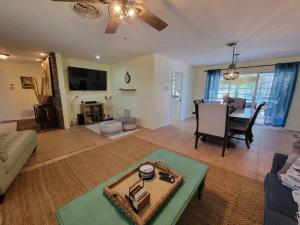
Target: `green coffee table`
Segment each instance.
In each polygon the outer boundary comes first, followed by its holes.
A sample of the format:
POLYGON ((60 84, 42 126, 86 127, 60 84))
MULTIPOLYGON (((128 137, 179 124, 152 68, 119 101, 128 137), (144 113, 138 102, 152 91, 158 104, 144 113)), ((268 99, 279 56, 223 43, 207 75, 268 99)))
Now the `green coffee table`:
POLYGON ((103 188, 145 160, 162 160, 166 162, 175 170, 184 176, 184 182, 180 187, 161 209, 159 213, 153 218, 150 224, 157 225, 167 225, 176 224, 188 204, 196 192, 199 199, 200 199, 206 175, 208 171, 208 165, 195 161, 163 149, 159 149, 142 160, 133 164, 123 171, 86 193, 57 210, 56 215, 57 220, 60 225, 122 225, 133 224, 121 211, 121 210, 112 203, 103 193, 103 188))

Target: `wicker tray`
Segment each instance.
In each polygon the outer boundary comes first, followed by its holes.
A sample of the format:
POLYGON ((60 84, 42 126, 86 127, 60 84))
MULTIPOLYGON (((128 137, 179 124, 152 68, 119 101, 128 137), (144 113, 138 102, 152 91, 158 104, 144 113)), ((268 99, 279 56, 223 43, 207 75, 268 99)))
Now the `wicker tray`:
POLYGON ((151 163, 155 165, 155 176, 153 179, 144 181, 144 186, 147 191, 150 192, 150 204, 148 205, 138 213, 134 211, 129 200, 125 196, 128 192, 128 188, 139 180, 139 174, 138 167, 130 171, 119 179, 115 181, 111 184, 105 187, 103 190, 106 195, 137 225, 144 225, 148 223, 155 215, 163 205, 166 201, 176 190, 183 182, 183 176, 174 171, 163 162, 159 161, 154 162, 150 161, 145 162, 146 163, 151 163), (173 183, 164 182, 159 179, 159 171, 167 172, 175 177, 175 182, 173 183))

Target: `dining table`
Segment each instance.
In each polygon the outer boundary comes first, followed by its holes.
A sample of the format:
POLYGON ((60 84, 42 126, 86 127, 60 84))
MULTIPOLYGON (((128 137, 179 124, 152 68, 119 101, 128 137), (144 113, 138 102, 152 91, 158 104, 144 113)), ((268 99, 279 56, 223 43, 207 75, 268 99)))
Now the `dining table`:
MULTIPOLYGON (((251 107, 246 107, 242 109, 235 108, 231 108, 230 111, 229 117, 230 119, 241 120, 251 120, 252 117, 255 111, 255 108, 251 107)), ((194 114, 196 114, 195 110, 193 113, 194 114)))
POLYGON ((238 109, 236 108, 232 110, 231 111, 229 117, 230 119, 247 120, 251 120, 252 117, 254 113, 255 109, 252 107, 246 107, 242 109, 238 109))

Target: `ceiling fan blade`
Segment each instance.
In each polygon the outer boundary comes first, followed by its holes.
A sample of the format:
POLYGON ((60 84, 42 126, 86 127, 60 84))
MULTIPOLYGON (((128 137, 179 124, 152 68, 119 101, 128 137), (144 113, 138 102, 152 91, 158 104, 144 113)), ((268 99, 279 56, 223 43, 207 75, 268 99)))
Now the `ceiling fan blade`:
POLYGON ((167 27, 168 25, 168 24, 154 14, 148 10, 142 7, 143 6, 138 6, 138 7, 140 11, 138 15, 139 19, 140 19, 152 27, 159 31, 161 31, 167 27))
POLYGON ((85 3, 99 3, 99 0, 53 0, 51 1, 66 2, 71 2, 78 3, 76 2, 85 3))
POLYGON ((105 31, 106 34, 111 34, 115 33, 120 23, 116 20, 110 17, 108 24, 105 31))

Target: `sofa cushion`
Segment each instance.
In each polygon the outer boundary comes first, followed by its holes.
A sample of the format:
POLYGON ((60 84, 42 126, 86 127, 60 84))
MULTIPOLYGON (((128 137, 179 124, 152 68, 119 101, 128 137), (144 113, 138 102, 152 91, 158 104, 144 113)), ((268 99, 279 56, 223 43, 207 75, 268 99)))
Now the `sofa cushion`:
POLYGON ((3 123, 0 123, 0 137, 3 134, 7 133, 16 132, 17 130, 17 122, 7 122, 3 123))
POLYGON ((265 213, 264 224, 265 225, 296 225, 298 224, 296 220, 290 218, 280 214, 273 212, 269 211, 265 213))
POLYGON ((277 174, 270 173, 266 175, 265 182, 265 210, 275 212, 283 215, 293 219, 296 218, 296 214, 298 210, 298 206, 297 205, 294 201, 292 195, 292 190, 289 188, 281 184, 277 174))
POLYGON ((7 148, 9 143, 13 141, 14 138, 18 136, 17 132, 14 132, 10 133, 4 133, 1 135, 0 136, 0 157, 2 161, 6 161, 8 157, 7 148))
POLYGON ((25 131, 20 131, 15 133, 15 135, 7 145, 6 151, 8 155, 7 159, 4 163, 5 168, 7 173, 12 169, 15 164, 16 161, 21 157, 24 152, 24 151, 31 143, 36 141, 36 132, 32 130, 27 130, 25 131))

